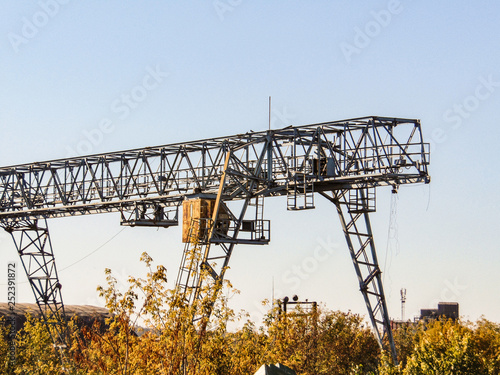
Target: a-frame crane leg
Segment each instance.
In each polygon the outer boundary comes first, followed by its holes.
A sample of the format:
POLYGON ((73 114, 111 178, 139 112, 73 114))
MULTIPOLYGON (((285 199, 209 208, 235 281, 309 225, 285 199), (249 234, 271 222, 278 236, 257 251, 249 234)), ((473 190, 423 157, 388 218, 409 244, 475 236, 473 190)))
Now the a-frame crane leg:
MULTIPOLYGON (((203 218, 192 218, 190 225, 187 244, 186 243, 177 278, 176 287, 180 296, 185 303, 192 304, 200 297, 202 285, 206 276, 202 274, 205 270, 218 283, 220 278, 207 261, 207 259, 210 249, 210 241, 214 228, 214 223, 217 222, 223 188, 227 175, 227 170, 231 156, 229 151, 226 156, 223 172, 221 178, 214 211, 211 219, 203 218)), ((226 252, 225 257, 231 256, 226 252)), ((195 321, 199 316, 193 317, 195 321)))
POLYGON ((46 220, 41 221, 37 219, 24 220, 1 223, 5 230, 11 234, 22 264, 33 292, 43 320, 59 353, 63 366, 65 366, 65 350, 67 342, 67 325, 61 291, 61 286, 58 276, 48 228, 46 220))
MULTIPOLYGON (((218 193, 215 202, 211 219, 205 219, 205 224, 199 219, 191 221, 189 240, 186 244, 177 279, 177 289, 185 303, 192 304, 198 301, 206 301, 205 311, 198 311, 193 318, 194 321, 203 319, 202 327, 206 326, 219 292, 235 245, 239 243, 254 244, 268 244, 269 238, 259 238, 249 241, 245 241, 238 238, 245 215, 252 199, 256 199, 256 212, 259 212, 258 194, 254 194, 259 182, 259 178, 264 158, 267 154, 271 143, 269 138, 268 142, 261 152, 259 159, 252 171, 244 167, 234 155, 232 150, 227 151, 223 172, 221 176, 218 193), (224 197, 227 193, 226 188, 227 181, 232 178, 238 180, 240 185, 245 191, 245 197, 238 215, 233 214, 224 203, 224 197), (217 227, 224 222, 219 220, 223 205, 225 214, 230 216, 229 231, 221 236, 217 227), (207 230, 205 235, 199 236, 200 230, 204 226, 207 230), (192 232, 197 234, 192 236, 192 232)), ((263 230, 263 220, 256 219, 256 226, 263 230)))
POLYGON ((355 204, 356 210, 352 206, 353 202, 348 199, 348 190, 340 190, 334 192, 332 197, 324 193, 320 193, 335 204, 351 257, 359 283, 361 292, 363 296, 374 331, 377 340, 381 348, 390 352, 394 363, 397 364, 397 355, 392 333, 382 281, 381 272, 378 262, 369 216, 368 209, 362 210, 365 201, 355 204))
POLYGON ((226 158, 214 207, 214 211, 211 219, 205 221, 204 225, 200 219, 191 220, 189 240, 186 244, 176 284, 179 292, 185 302, 192 304, 196 301, 204 301, 209 304, 205 307, 206 311, 199 311, 192 319, 196 321, 204 318, 208 319, 211 313, 211 309, 218 295, 231 255, 236 244, 242 221, 252 196, 245 199, 231 236, 227 243, 219 242, 220 250, 214 255, 213 241, 223 200, 224 187, 228 174, 228 168, 231 157, 231 151, 227 152, 226 158), (200 227, 206 227, 207 233, 199 238, 200 227))

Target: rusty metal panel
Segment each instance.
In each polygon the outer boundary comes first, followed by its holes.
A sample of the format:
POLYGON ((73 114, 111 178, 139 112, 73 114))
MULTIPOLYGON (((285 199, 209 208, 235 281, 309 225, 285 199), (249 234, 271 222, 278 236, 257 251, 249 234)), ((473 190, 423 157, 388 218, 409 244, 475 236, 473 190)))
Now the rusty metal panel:
POLYGON ((196 199, 190 199, 183 201, 183 220, 182 243, 189 243, 189 232, 190 232, 192 223, 196 223, 192 233, 195 238, 201 239, 207 228, 207 219, 211 219, 213 214, 215 203, 215 199, 194 198, 196 199))

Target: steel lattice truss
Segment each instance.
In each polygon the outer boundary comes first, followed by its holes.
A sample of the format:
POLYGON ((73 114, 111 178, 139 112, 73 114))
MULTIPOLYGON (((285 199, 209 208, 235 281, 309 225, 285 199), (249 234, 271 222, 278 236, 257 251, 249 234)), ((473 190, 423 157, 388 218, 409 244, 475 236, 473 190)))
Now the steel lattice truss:
MULTIPOLYGON (((390 185, 394 187, 411 183, 428 183, 429 146, 423 140, 419 120, 377 117, 366 117, 265 131, 110 153, 27 164, 0 168, 0 224, 6 229, 16 227, 17 223, 59 217, 121 211, 123 225, 171 226, 177 224, 177 208, 187 198, 203 195, 217 200, 216 209, 207 227, 207 234, 198 240, 187 242, 177 282, 189 302, 210 291, 201 288, 199 277, 202 269, 216 282, 221 282, 233 248, 238 243, 267 243, 270 239, 263 233, 269 230, 262 218, 261 203, 264 197, 287 196, 287 208, 291 210, 314 208, 314 193, 320 193, 336 205, 370 317, 381 345, 387 337, 395 354, 368 214, 375 210, 375 187, 390 185), (241 225, 249 207, 256 209, 254 224, 262 237, 242 238, 241 225), (232 212, 228 205, 235 200, 244 201, 238 212, 232 212), (218 231, 224 210, 227 223, 224 233, 218 231)), ((52 293, 48 287, 42 294, 52 293)))
MULTIPOLYGON (((267 187, 269 195, 287 195, 290 185, 294 185, 294 178, 297 173, 306 173, 309 182, 314 183, 316 191, 421 182, 427 179, 428 150, 422 140, 419 121, 415 120, 371 117, 366 118, 286 128, 278 130, 249 133, 226 137, 104 154, 34 163, 0 168, 0 219, 13 220, 20 218, 46 218, 128 210, 140 204, 153 205, 177 205, 190 193, 197 191, 217 193, 227 150, 233 150, 243 166, 251 172, 265 147, 269 149, 262 166, 258 182, 267 187), (314 166, 313 161, 330 158, 331 176, 322 175, 320 167, 314 166)), ((229 199, 241 199, 245 197, 244 189, 237 189, 235 182, 235 189, 229 199)))

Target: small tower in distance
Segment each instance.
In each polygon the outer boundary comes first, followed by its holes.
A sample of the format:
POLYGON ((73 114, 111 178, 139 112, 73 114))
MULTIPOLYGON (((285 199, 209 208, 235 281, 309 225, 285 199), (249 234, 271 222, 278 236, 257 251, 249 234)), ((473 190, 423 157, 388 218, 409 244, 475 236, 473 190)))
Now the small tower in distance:
POLYGON ((403 288, 400 290, 401 296, 401 320, 404 321, 405 319, 405 312, 406 294, 406 290, 407 289, 403 288))

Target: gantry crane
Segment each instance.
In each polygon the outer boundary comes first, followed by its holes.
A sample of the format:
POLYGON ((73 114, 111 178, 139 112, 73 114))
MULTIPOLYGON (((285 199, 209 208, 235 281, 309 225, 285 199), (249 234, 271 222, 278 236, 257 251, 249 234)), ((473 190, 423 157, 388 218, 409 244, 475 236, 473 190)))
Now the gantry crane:
POLYGON ((183 240, 185 246, 177 278, 177 288, 187 304, 203 298, 214 300, 235 246, 239 244, 268 244, 270 239, 270 222, 263 217, 264 198, 286 195, 286 206, 289 211, 315 208, 315 196, 321 196, 334 205, 338 214, 376 339, 382 348, 388 350, 396 362, 396 354, 369 216, 375 209, 375 189, 380 186, 392 186, 394 190, 403 184, 428 183, 429 145, 423 142, 420 120, 374 116, 248 133, 175 144, 5 167, 0 168, 0 225, 11 234, 42 315, 46 319, 51 313, 61 321, 55 327, 54 343, 62 346, 65 342, 64 305, 47 223, 52 218, 111 212, 121 212, 121 225, 164 227, 176 226, 179 222, 179 206, 183 207, 183 240))

